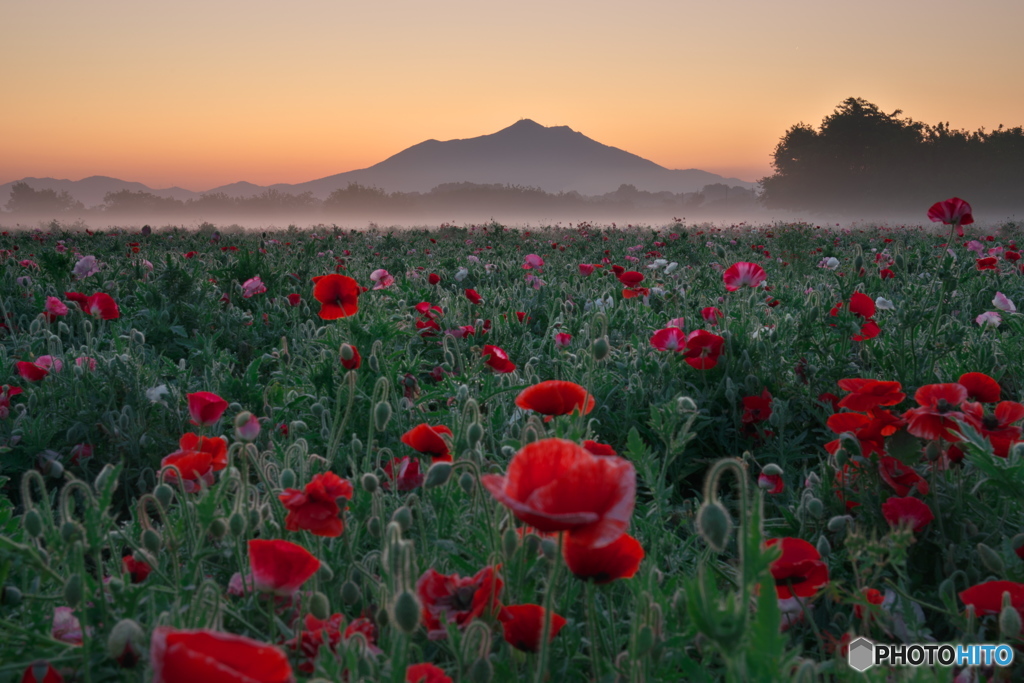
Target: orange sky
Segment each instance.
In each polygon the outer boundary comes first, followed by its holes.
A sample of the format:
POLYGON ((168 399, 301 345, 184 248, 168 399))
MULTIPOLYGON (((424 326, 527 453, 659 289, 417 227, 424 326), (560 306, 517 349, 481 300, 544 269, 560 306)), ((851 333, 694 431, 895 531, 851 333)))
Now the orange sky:
POLYGON ((464 138, 495 132, 522 118, 571 128, 671 168, 697 168, 754 181, 770 172, 770 155, 785 129, 800 121, 817 125, 845 97, 856 96, 922 121, 969 129, 1024 125, 1024 94, 1019 73, 1024 63, 1024 1, 979 0, 971 6, 949 0, 862 0, 853 4, 800 0, 702 0, 567 1, 395 0, 193 1, 37 1, 0 4, 0 183, 28 176, 78 179, 91 175, 108 175, 158 188, 176 185, 198 191, 241 180, 262 184, 300 182, 371 165, 422 140, 464 138))

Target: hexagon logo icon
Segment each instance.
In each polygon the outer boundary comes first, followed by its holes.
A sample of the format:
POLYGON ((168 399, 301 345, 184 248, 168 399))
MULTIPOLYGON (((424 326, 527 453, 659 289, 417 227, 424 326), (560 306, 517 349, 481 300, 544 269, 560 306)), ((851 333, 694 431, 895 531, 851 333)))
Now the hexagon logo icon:
POLYGON ((859 637, 850 642, 848 650, 848 663, 850 667, 859 672, 863 672, 874 665, 874 643, 864 637, 859 637))

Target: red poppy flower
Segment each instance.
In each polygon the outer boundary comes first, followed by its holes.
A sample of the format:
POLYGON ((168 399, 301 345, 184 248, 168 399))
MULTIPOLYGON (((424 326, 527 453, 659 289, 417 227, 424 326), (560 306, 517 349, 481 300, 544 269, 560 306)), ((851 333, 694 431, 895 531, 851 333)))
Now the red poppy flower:
POLYGON ((760 265, 749 262, 737 262, 728 268, 723 274, 723 279, 726 289, 731 292, 739 290, 742 286, 756 287, 766 280, 766 274, 764 270, 760 265))
POLYGON ((706 307, 701 310, 701 317, 711 325, 716 325, 718 320, 724 317, 724 312, 716 307, 706 307))
POLYGON ((866 319, 872 318, 876 312, 876 304, 870 297, 860 292, 856 292, 850 297, 849 310, 860 317, 866 319))
POLYGON ((929 523, 934 520, 934 516, 927 504, 917 498, 911 497, 890 497, 881 507, 884 518, 891 526, 896 527, 905 524, 910 525, 915 533, 920 532, 929 523))
POLYGON ((983 403, 994 403, 999 401, 1001 397, 1001 389, 999 384, 991 377, 986 374, 978 372, 970 372, 961 375, 957 382, 967 389, 968 395, 968 400, 983 403))
POLYGON ((492 345, 485 345, 482 353, 485 364, 489 366, 498 373, 510 373, 516 370, 516 365, 510 361, 506 352, 499 347, 492 345))
POLYGON ((294 307, 299 305, 301 301, 301 296, 297 293, 289 293, 286 298, 290 305, 294 307))
POLYGON ((830 392, 823 392, 817 396, 817 400, 821 403, 829 404, 834 412, 838 412, 839 408, 840 398, 830 392))
POLYGON ((884 268, 879 270, 879 275, 881 279, 891 279, 895 277, 895 272, 888 268, 884 268))
POLYGON ((242 636, 205 629, 189 630, 178 630, 168 626, 159 626, 153 630, 150 648, 150 665, 153 671, 152 683, 178 683, 185 681, 192 683, 293 683, 295 679, 286 654, 277 647, 242 636))
MULTIPOLYGON (((186 492, 194 492, 200 490, 199 480, 209 486, 214 482, 213 472, 225 469, 227 465, 227 445, 223 438, 217 437, 202 437, 190 432, 180 437, 178 450, 164 457, 161 462, 161 468, 175 466, 181 474, 186 492)), ((165 480, 172 483, 177 480, 177 474, 173 469, 166 472, 165 480)))
POLYGON ((25 670, 21 679, 21 683, 63 683, 64 680, 61 674, 48 662, 44 660, 38 660, 29 665, 25 670))
POLYGON ((11 399, 19 394, 23 393, 23 389, 19 387, 5 384, 0 387, 0 420, 8 418, 11 403, 11 399))
POLYGON ((1005 580, 996 580, 975 585, 959 593, 960 600, 966 605, 973 605, 978 616, 993 615, 999 614, 1002 609, 1002 597, 1004 593, 1009 592, 1011 606, 1024 616, 1024 584, 1005 580))
POLYGON ((967 399, 968 391, 965 387, 957 383, 923 385, 915 393, 915 399, 920 407, 907 410, 902 416, 908 421, 907 429, 911 434, 928 440, 941 439, 948 441, 959 441, 954 418, 963 420, 965 415, 957 409, 967 399))
POLYGON ((444 575, 430 567, 417 581, 416 590, 423 607, 422 617, 430 640, 444 639, 447 635, 443 620, 464 629, 472 620, 485 615, 490 616, 501 608, 499 597, 503 584, 494 567, 486 567, 471 577, 462 577, 456 574, 444 575))
POLYGON ((616 277, 620 276, 625 272, 625 268, 616 264, 612 264, 612 270, 616 277))
POLYGON ((622 294, 623 298, 628 299, 649 296, 650 292, 648 288, 642 287, 635 287, 631 288, 622 289, 622 294))
POLYGON ((431 303, 425 301, 418 304, 413 308, 422 316, 428 320, 432 320, 443 315, 443 310, 440 306, 429 304, 431 303))
POLYGON ((475 304, 479 304, 483 301, 481 296, 473 289, 465 289, 464 293, 466 297, 471 303, 475 304))
POLYGON ((743 397, 744 413, 742 417, 742 422, 746 424, 754 424, 763 422, 769 418, 772 413, 771 403, 773 398, 769 391, 765 388, 760 396, 749 396, 743 397))
POLYGON ((321 319, 328 320, 333 320, 354 315, 358 312, 358 299, 360 292, 360 288, 358 284, 353 278, 335 273, 322 276, 313 277, 314 287, 313 297, 322 304, 318 314, 321 319))
MULTIPOLYGON (((836 413, 828 418, 827 423, 830 430, 837 434, 852 432, 859 442, 862 454, 866 457, 873 453, 880 455, 885 455, 885 438, 895 433, 905 423, 902 419, 885 410, 879 409, 870 409, 867 415, 856 413, 836 413)), ((824 445, 827 451, 834 454, 838 449, 840 443, 838 439, 824 445)))
POLYGON ((406 683, 452 683, 452 679, 445 674, 444 671, 435 665, 428 663, 411 664, 406 670, 406 683))
POLYGON ((556 380, 548 380, 526 388, 515 398, 515 405, 524 410, 531 410, 548 416, 567 415, 577 411, 588 414, 594 409, 595 399, 581 386, 572 382, 556 380))
POLYGON ((879 459, 879 473, 882 479, 894 489, 898 496, 907 496, 913 489, 925 496, 929 491, 929 485, 927 480, 917 473, 917 471, 894 458, 883 454, 879 459))
POLYGON ((758 486, 773 495, 781 493, 784 489, 785 484, 782 476, 777 474, 766 474, 762 472, 758 477, 758 486))
POLYGON ((355 345, 347 344, 342 346, 340 353, 340 362, 343 367, 348 370, 357 370, 361 365, 361 356, 358 349, 355 345), (345 356, 347 352, 349 356, 346 360, 345 356), (349 351, 349 352, 346 351, 346 346, 349 351))
POLYGON ((687 335, 686 348, 683 354, 685 361, 692 367, 699 370, 711 369, 716 366, 724 345, 725 340, 721 337, 703 330, 696 330, 687 335))
POLYGON ((317 536, 328 537, 338 537, 344 532, 344 522, 341 516, 342 510, 337 501, 338 498, 352 499, 354 489, 349 481, 332 472, 325 472, 314 476, 302 491, 289 488, 284 490, 278 497, 288 512, 285 522, 287 531, 307 530, 317 536))
MULTIPOLYGON (((538 653, 544 626, 544 610, 542 606, 534 604, 507 605, 499 611, 498 618, 503 628, 504 639, 515 648, 525 652, 538 653)), ((549 642, 553 640, 557 634, 567 622, 565 618, 553 612, 550 619, 549 636, 549 642)))
POLYGON ((441 435, 453 436, 452 431, 444 425, 431 426, 423 422, 402 435, 401 442, 420 453, 431 455, 433 461, 442 461, 451 462, 452 458, 448 444, 441 435))
POLYGON ((298 668, 301 673, 312 674, 314 670, 314 661, 318 654, 321 646, 325 644, 334 652, 342 639, 341 627, 345 624, 343 614, 337 613, 324 620, 318 619, 311 614, 307 614, 304 619, 304 628, 297 631, 296 636, 288 640, 284 644, 288 649, 300 652, 302 660, 298 668))
POLYGON ((618 455, 612 446, 590 440, 584 440, 582 445, 590 453, 597 456, 616 456, 618 455))
POLYGON ((108 294, 100 292, 89 296, 75 292, 65 292, 65 298, 78 304, 83 313, 106 320, 112 320, 120 317, 119 309, 116 303, 108 294))
POLYGON ((528 322, 532 320, 532 317, 528 317, 526 313, 518 310, 515 314, 518 321, 520 323, 528 322))
POLYGON ((807 541, 799 538, 786 537, 769 539, 766 544, 769 548, 780 544, 783 554, 771 564, 770 569, 776 583, 777 597, 782 600, 794 597, 810 598, 829 581, 828 569, 814 546, 807 541))
POLYGON ((885 381, 869 379, 850 378, 838 381, 839 387, 851 393, 838 402, 838 406, 847 408, 854 411, 865 412, 878 407, 898 404, 906 398, 906 394, 901 391, 901 383, 894 381, 885 381))
POLYGON ((571 535, 563 543, 563 556, 570 571, 581 580, 592 580, 597 584, 605 584, 619 579, 632 578, 636 573, 646 554, 638 540, 624 532, 613 542, 605 546, 597 548, 575 541, 571 535))
POLYGON ((440 283, 441 279, 439 275, 435 273, 430 273, 428 276, 428 281, 430 285, 436 285, 440 283))
MULTIPOLYGON (((884 594, 876 589, 872 588, 866 588, 862 590, 862 598, 870 605, 879 606, 883 604, 884 600, 884 594)), ((854 607, 854 614, 857 619, 864 619, 865 615, 865 609, 863 605, 857 604, 854 607)))
POLYGON ((976 260, 976 269, 980 271, 987 270, 998 270, 998 262, 996 257, 984 257, 976 260))
POLYGON ((425 476, 420 470, 419 460, 406 456, 402 458, 394 458, 389 462, 385 463, 383 467, 388 480, 381 482, 383 490, 389 490, 391 481, 396 482, 398 491, 403 492, 413 490, 423 484, 425 476))
POLYGON ((212 426, 219 420, 228 406, 228 402, 219 396, 211 392, 203 391, 187 394, 188 406, 192 425, 212 426))
POLYGON ((25 380, 33 382, 41 381, 49 374, 48 370, 32 362, 20 361, 16 363, 18 374, 25 380))
POLYGON ((598 457, 573 442, 550 437, 530 443, 518 452, 509 464, 506 476, 489 474, 482 477, 481 483, 496 499, 511 510, 522 521, 542 531, 570 531, 577 542, 599 546, 608 545, 625 532, 635 504, 636 478, 634 466, 622 457, 598 457))
POLYGON ((301 546, 282 540, 253 539, 248 542, 248 552, 254 585, 256 590, 284 596, 293 595, 305 581, 309 579, 320 567, 320 561, 301 546))
POLYGON ((681 352, 685 349, 686 343, 686 335, 684 331, 677 327, 668 327, 656 331, 650 338, 650 342, 651 346, 660 351, 670 351, 681 352))
POLYGON ((618 275, 618 278, 621 283, 627 287, 637 287, 644 279, 644 275, 636 271, 625 271, 618 275))
POLYGON ((941 222, 946 225, 957 225, 957 233, 961 238, 964 234, 961 226, 974 223, 971 207, 965 200, 954 197, 943 201, 937 202, 930 207, 927 213, 929 219, 934 222, 941 222))
MULTIPOLYGON (((1013 424, 1024 419, 1024 405, 1010 401, 1001 401, 996 407, 993 415, 985 415, 983 406, 979 403, 965 402, 961 407, 966 420, 970 424, 989 440, 993 447, 994 454, 999 457, 1008 457, 1010 446, 1021 437, 1022 428, 1013 424)), ((962 454, 956 460, 962 459, 962 454)))
POLYGON ((131 584, 138 584, 145 580, 152 571, 152 567, 147 563, 143 561, 137 560, 131 555, 127 555, 122 558, 122 566, 124 570, 130 576, 131 584))
POLYGON ((584 276, 588 276, 592 274, 596 269, 595 265, 589 264, 579 264, 578 267, 579 273, 584 276))

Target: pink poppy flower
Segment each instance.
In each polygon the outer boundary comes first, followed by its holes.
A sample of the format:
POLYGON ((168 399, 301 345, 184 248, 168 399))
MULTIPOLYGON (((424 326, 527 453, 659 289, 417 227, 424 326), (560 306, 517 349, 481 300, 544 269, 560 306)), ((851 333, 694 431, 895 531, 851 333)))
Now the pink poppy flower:
POLYGON ((523 269, 541 269, 544 265, 544 261, 542 257, 536 254, 527 254, 524 259, 523 269))
POLYGON ((682 351, 686 345, 686 334, 678 327, 673 326, 657 330, 650 339, 651 346, 660 351, 682 351))
POLYGON ((588 276, 592 274, 595 270, 596 266, 589 264, 579 264, 578 267, 579 273, 584 276, 588 276))
POLYGON ((723 274, 723 279, 726 289, 731 292, 739 290, 742 286, 756 287, 765 281, 767 276, 763 268, 758 264, 747 262, 737 262, 728 268, 723 274))
POLYGON ((395 281, 393 276, 386 269, 377 269, 371 273, 370 278, 375 284, 371 289, 374 290, 380 290, 391 286, 395 281))
POLYGON ((958 236, 962 237, 964 234, 962 226, 972 224, 974 221, 970 204, 960 198, 954 197, 943 201, 937 202, 930 207, 927 213, 929 219, 934 222, 941 222, 946 225, 956 226, 958 236))
POLYGON ((67 307, 61 300, 56 297, 51 296, 46 299, 44 309, 48 322, 54 322, 58 317, 67 315, 69 311, 67 307))
POLYGON ((243 292, 243 298, 250 298, 257 294, 265 293, 267 289, 258 275, 245 281, 242 286, 243 292))
POLYGON ((701 310, 701 317, 711 325, 717 325, 718 320, 724 317, 724 312, 716 307, 706 307, 701 310))
POLYGON ((565 348, 569 346, 571 342, 572 335, 567 333, 556 333, 554 337, 555 346, 559 348, 565 348))

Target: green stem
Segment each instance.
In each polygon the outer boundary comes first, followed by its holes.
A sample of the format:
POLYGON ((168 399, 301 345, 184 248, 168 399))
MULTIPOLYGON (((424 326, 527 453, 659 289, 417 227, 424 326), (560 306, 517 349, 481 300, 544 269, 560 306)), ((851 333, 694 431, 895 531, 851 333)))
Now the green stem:
POLYGON ((552 566, 545 594, 543 609, 543 625, 538 664, 536 674, 535 683, 543 683, 546 675, 550 646, 550 637, 552 622, 552 609, 557 582, 562 563, 562 555, 564 539, 564 532, 558 534, 558 540, 556 556, 552 561, 552 566))

